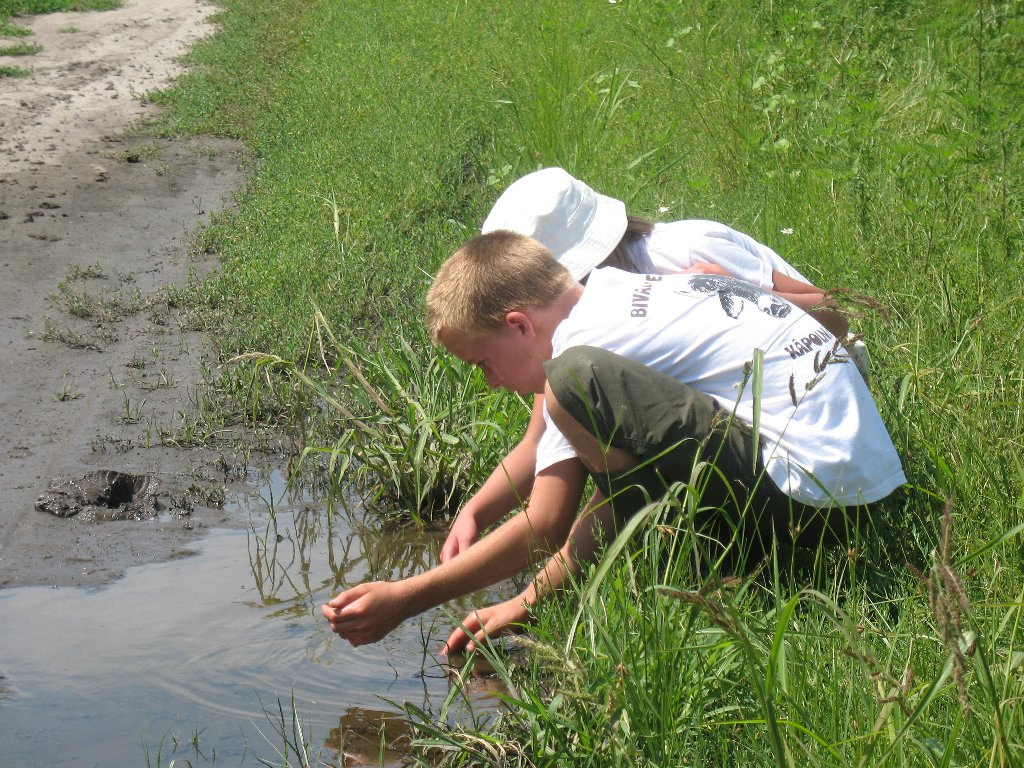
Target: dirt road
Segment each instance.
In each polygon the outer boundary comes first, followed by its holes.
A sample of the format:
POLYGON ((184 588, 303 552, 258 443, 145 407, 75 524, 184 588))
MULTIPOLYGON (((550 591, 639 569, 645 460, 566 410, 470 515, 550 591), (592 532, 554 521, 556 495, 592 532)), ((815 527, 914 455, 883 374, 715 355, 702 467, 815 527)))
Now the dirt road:
POLYGON ((39 54, 4 61, 33 72, 25 78, 0 78, 0 365, 0 585, 96 585, 118 576, 131 564, 179 556, 205 527, 229 521, 216 504, 226 481, 224 457, 212 450, 164 445, 170 435, 186 438, 194 421, 195 393, 201 378, 203 340, 185 327, 164 289, 185 284, 190 269, 206 270, 212 265, 192 260, 187 247, 189 232, 230 200, 245 178, 241 147, 223 140, 158 141, 121 134, 150 109, 137 96, 167 85, 179 71, 175 58, 213 29, 207 20, 215 8, 197 0, 127 0, 120 10, 14 18, 35 33, 24 40, 43 46, 39 54), (76 478, 96 469, 152 476, 158 485, 161 514, 141 520, 97 521, 110 513, 61 518, 35 508, 54 477, 76 478))

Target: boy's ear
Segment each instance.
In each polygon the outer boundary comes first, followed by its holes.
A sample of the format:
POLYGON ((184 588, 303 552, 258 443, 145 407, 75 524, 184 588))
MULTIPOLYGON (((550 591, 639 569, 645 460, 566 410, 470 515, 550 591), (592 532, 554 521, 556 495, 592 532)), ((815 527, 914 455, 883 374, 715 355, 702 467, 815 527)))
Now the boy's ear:
POLYGON ((505 315, 505 322, 506 326, 529 337, 535 336, 535 328, 532 320, 528 314, 518 311, 511 311, 505 315))

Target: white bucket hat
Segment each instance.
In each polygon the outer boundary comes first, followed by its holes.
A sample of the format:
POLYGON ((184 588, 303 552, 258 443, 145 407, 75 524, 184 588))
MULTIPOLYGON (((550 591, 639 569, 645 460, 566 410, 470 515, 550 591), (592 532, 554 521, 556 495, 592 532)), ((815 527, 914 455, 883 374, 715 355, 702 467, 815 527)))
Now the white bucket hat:
POLYGON ((481 228, 484 234, 497 230, 507 230, 532 237, 544 245, 578 281, 611 254, 620 241, 627 227, 627 217, 624 203, 598 193, 560 168, 553 167, 531 173, 513 182, 497 200, 481 228))

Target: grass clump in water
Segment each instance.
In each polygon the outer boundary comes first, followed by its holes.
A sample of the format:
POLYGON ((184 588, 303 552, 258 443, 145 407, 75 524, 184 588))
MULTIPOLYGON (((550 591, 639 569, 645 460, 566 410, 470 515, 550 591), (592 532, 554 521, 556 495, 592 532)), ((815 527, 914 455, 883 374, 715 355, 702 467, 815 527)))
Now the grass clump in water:
POLYGON ((285 371, 306 398, 303 421, 304 446, 296 468, 325 471, 339 492, 345 485, 359 488, 366 504, 389 516, 397 512, 421 525, 454 512, 480 479, 496 464, 508 446, 508 426, 518 408, 523 429, 529 410, 515 397, 486 390, 478 373, 454 359, 434 353, 422 325, 413 324, 391 337, 391 345, 373 351, 357 341, 341 344, 318 311, 307 353, 300 364, 267 354, 250 354, 237 359, 254 363, 254 380, 271 371, 285 371))

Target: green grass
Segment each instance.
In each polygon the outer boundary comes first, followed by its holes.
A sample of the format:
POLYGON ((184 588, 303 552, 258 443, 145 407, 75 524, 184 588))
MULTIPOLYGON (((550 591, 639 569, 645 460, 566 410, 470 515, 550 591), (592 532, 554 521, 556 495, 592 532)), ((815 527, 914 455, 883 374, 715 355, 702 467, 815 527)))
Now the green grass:
POLYGON ((115 9, 122 6, 121 0, 0 0, 0 18, 15 15, 40 14, 67 11, 98 11, 115 9))
MULTIPOLYGON (((771 245, 818 284, 870 297, 882 308, 853 316, 873 356, 872 389, 911 479, 907 495, 882 507, 854 552, 822 552, 825 580, 771 574, 755 582, 724 586, 702 582, 665 544, 687 552, 693 538, 671 515, 610 556, 581 616, 570 598, 542 611, 534 664, 508 673, 516 702, 496 734, 434 734, 428 743, 454 763, 595 764, 1020 765, 1023 558, 1019 527, 1024 503, 1024 333, 1022 253, 1024 210, 1024 13, 1019 3, 904 2, 863 5, 835 0, 756 4, 735 1, 503 4, 396 2, 368 8, 348 2, 225 0, 220 34, 194 51, 190 75, 152 99, 169 107, 156 132, 238 135, 254 153, 254 168, 236 207, 203 231, 196 246, 219 254, 223 270, 193 292, 227 359, 259 352, 216 383, 255 419, 302 427, 297 454, 330 473, 335 484, 371 482, 356 475, 352 422, 329 398, 375 429, 383 418, 395 439, 380 440, 376 481, 393 489, 403 510, 418 511, 424 483, 402 492, 394 467, 424 455, 419 478, 452 477, 459 453, 445 454, 445 435, 476 437, 477 381, 432 353, 415 329, 429 275, 479 224, 505 183, 541 165, 562 164, 642 216, 719 219, 771 245), (344 360, 391 393, 378 408, 344 360), (452 376, 448 390, 424 390, 426 371, 452 376), (458 422, 447 399, 464 391, 470 407, 458 422), (309 345, 327 327, 338 343, 309 345), (419 437, 402 441, 402 425, 419 437)), ((503 426, 511 440, 522 421, 517 403, 503 426)), ((482 468, 462 466, 462 484, 482 480, 482 468)))
POLYGON ((0 56, 22 56, 33 55, 43 50, 41 45, 30 43, 18 43, 5 46, 0 46, 0 56))
POLYGON ((0 78, 13 77, 24 77, 30 75, 30 71, 20 67, 5 65, 0 65, 0 78))
POLYGON ((903 572, 898 595, 883 595, 870 565, 844 552, 823 552, 816 572, 774 569, 771 564, 753 581, 696 575, 690 561, 701 545, 674 504, 650 507, 639 535, 623 535, 568 602, 546 606, 527 646, 534 656, 525 669, 515 669, 498 649, 484 651, 510 690, 499 736, 454 730, 409 707, 433 765, 492 765, 500 753, 503 765, 782 765, 877 766, 990 764, 1019 765, 1024 752, 1019 736, 1022 650, 1020 581, 1007 573, 984 585, 983 593, 1007 595, 1009 602, 970 599, 963 575, 1000 547, 959 554, 951 515, 944 516, 942 543, 923 572, 903 572))
POLYGON ((0 37, 24 37, 32 34, 31 30, 11 23, 8 19, 0 16, 0 37))

